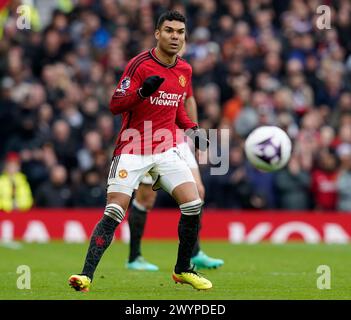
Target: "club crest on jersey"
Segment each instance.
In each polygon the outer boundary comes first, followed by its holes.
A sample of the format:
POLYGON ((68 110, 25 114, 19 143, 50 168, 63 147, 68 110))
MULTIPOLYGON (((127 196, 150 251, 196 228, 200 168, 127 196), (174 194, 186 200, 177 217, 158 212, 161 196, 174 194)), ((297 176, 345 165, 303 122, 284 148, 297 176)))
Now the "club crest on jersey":
POLYGON ((125 77, 121 82, 121 89, 124 90, 128 89, 130 86, 131 81, 129 77, 125 77))
POLYGON ((128 174, 127 170, 123 169, 119 170, 118 174, 120 178, 124 179, 125 178, 129 175, 128 174))
POLYGON ((185 87, 187 82, 185 77, 182 75, 180 75, 179 78, 179 82, 182 87, 185 87))

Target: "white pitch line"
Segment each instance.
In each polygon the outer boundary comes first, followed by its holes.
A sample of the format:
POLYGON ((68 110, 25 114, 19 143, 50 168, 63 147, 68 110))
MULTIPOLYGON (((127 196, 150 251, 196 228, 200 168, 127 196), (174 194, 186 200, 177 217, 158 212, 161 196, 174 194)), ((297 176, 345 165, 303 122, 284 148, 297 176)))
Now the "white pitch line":
POLYGON ((18 250, 22 249, 23 245, 21 243, 14 241, 0 241, 0 247, 2 247, 14 250, 18 250))

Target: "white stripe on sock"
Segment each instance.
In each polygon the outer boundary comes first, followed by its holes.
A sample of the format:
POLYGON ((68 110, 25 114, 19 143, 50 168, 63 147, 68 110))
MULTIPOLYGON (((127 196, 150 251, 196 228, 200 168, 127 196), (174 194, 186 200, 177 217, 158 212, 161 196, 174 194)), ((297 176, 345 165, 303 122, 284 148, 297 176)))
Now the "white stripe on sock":
POLYGON ((182 213, 182 214, 189 215, 197 215, 201 213, 201 208, 203 203, 202 203, 201 199, 196 199, 196 200, 189 202, 181 204, 179 207, 182 213))
POLYGON ((123 219, 125 215, 125 213, 122 207, 117 204, 112 203, 107 205, 106 206, 104 214, 110 217, 120 223, 123 219))

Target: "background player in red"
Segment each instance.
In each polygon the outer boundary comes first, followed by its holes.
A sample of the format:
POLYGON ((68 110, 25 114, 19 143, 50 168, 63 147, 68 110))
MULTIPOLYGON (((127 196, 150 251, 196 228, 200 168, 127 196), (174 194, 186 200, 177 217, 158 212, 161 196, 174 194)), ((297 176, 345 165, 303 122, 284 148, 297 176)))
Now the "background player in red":
POLYGON ((159 18, 155 32, 157 47, 140 54, 129 62, 113 96, 110 103, 110 109, 113 114, 123 114, 122 127, 118 137, 107 183, 107 204, 102 218, 96 226, 93 232, 82 272, 69 278, 69 283, 76 291, 88 291, 96 269, 103 254, 112 241, 115 230, 123 219, 133 193, 147 172, 151 174, 155 182, 155 188, 161 187, 177 201, 181 212, 178 228, 179 243, 177 259, 172 276, 175 282, 191 284, 195 289, 208 289, 212 287, 212 283, 195 272, 190 265, 191 254, 198 236, 199 220, 202 204, 194 179, 189 168, 180 156, 176 144, 176 127, 186 130, 188 135, 193 138, 196 147, 203 150, 207 147, 209 142, 194 122, 189 119, 184 108, 184 97, 192 75, 191 66, 177 55, 185 42, 185 17, 175 11, 165 13, 159 18))
MULTIPOLYGON (((156 271, 159 269, 157 265, 151 263, 144 259, 141 252, 141 240, 144 232, 148 211, 152 210, 156 200, 157 194, 152 188, 152 178, 148 173, 140 184, 138 189, 135 193, 135 198, 133 199, 131 208, 128 216, 128 220, 130 232, 129 255, 126 267, 132 270, 137 270, 156 271)), ((201 177, 197 162, 186 140, 182 136, 178 142, 178 147, 193 175, 197 186, 200 197, 204 202, 205 194, 205 189, 201 177)), ((191 262, 196 269, 209 268, 218 268, 224 264, 223 260, 210 257, 200 249, 199 238, 194 247, 192 254, 191 262)), ((195 122, 198 121, 196 101, 193 96, 192 87, 190 82, 185 99, 185 108, 191 120, 195 122)), ((182 49, 185 52, 185 43, 182 49)))

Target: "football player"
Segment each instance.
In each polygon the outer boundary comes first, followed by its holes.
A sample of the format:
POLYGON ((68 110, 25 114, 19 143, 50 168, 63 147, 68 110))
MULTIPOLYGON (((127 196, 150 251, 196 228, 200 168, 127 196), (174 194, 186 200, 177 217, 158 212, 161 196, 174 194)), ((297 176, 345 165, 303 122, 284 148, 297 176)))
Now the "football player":
POLYGON ((172 273, 172 278, 176 282, 189 284, 196 289, 201 290, 211 289, 212 284, 209 280, 197 273, 191 265, 191 257, 198 235, 202 202, 193 176, 189 167, 180 155, 176 141, 177 127, 186 131, 187 135, 193 139, 196 149, 205 150, 209 142, 206 135, 199 129, 197 123, 191 121, 185 110, 183 98, 191 84, 192 70, 191 66, 177 55, 184 45, 186 29, 185 17, 177 11, 169 11, 160 16, 155 31, 156 47, 140 54, 129 61, 110 102, 110 109, 113 114, 122 114, 122 127, 118 136, 107 182, 107 202, 103 216, 94 228, 82 272, 69 277, 69 283, 76 291, 89 291, 94 274, 103 254, 112 241, 115 230, 122 221, 128 208, 133 193, 138 187, 145 174, 149 172, 153 178, 155 188, 161 187, 173 197, 177 203, 181 214, 178 226, 179 243, 176 264, 172 273))
MULTIPOLYGON (((130 232, 129 255, 126 267, 132 270, 137 270, 156 271, 159 269, 157 265, 151 263, 144 259, 141 253, 141 240, 143 235, 148 212, 152 209, 156 201, 157 193, 152 188, 152 177, 148 173, 141 182, 138 189, 135 193, 135 197, 132 202, 128 217, 128 221, 130 232)), ((197 162, 189 144, 192 141, 187 141, 186 136, 179 136, 177 145, 180 152, 185 161, 191 170, 193 176, 196 183, 201 200, 204 201, 205 195, 205 189, 201 177, 197 162)), ((195 244, 192 254, 191 262, 197 269, 208 269, 217 268, 223 265, 224 260, 210 257, 200 249, 199 238, 195 244)), ((196 102, 193 96, 191 84, 185 97, 185 109, 192 121, 197 122, 197 107, 196 102)), ((201 212, 200 219, 203 216, 201 212)))

